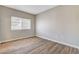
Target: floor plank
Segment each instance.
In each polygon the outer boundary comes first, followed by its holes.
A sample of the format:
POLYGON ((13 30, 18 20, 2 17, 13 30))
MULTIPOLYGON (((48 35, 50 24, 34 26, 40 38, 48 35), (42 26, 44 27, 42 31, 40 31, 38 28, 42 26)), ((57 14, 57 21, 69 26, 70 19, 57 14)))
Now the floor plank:
POLYGON ((0 45, 0 54, 78 54, 79 53, 79 49, 74 48, 64 45, 54 42, 47 40, 37 37, 30 37, 32 38, 22 39, 13 41, 2 43, 0 45))

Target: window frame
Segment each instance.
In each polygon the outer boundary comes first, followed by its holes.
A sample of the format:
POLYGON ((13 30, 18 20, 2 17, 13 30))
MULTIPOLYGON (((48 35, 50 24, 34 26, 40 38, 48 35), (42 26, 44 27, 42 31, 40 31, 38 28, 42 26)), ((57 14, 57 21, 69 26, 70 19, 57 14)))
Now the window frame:
MULTIPOLYGON (((26 18, 15 16, 11 16, 11 27, 10 25, 12 31, 13 30, 30 30, 32 25, 30 24, 32 24, 32 20, 30 18, 26 18), (21 29, 12 29, 12 17, 17 18, 22 20, 21 24, 22 23, 21 25, 21 29), (23 19, 26 20, 24 19, 29 20, 29 26, 31 27, 27 28, 23 28, 24 24, 23 26, 23 19)), ((27 26, 27 25, 26 24, 26 26, 27 26)))

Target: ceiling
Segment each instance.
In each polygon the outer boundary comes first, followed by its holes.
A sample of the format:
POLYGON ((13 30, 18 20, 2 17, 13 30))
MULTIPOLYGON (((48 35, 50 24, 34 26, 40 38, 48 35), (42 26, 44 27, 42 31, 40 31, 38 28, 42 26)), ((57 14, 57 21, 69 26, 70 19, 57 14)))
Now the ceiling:
POLYGON ((4 5, 4 6, 18 10, 23 11, 28 13, 33 14, 35 15, 43 12, 49 9, 56 7, 56 5, 4 5))

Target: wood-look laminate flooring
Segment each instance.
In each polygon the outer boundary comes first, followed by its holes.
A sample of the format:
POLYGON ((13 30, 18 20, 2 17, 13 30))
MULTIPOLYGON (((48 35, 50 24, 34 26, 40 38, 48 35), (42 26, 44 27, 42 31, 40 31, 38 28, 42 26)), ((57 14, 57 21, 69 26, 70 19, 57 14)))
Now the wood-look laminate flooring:
POLYGON ((2 43, 0 45, 0 54, 78 54, 79 52, 79 50, 75 48, 74 48, 64 45, 54 42, 43 39, 36 37, 33 37, 25 39, 16 40, 8 42, 2 43))

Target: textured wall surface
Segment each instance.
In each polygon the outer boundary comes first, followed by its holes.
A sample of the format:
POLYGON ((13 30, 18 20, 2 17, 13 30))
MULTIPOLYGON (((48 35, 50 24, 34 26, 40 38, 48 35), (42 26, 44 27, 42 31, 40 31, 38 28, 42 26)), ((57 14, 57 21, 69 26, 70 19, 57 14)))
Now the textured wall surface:
POLYGON ((17 38, 30 37, 35 35, 35 30, 34 32, 35 24, 35 16, 27 13, 22 12, 17 10, 11 9, 6 7, 0 6, 0 41, 10 40, 13 39, 17 38), (11 16, 13 16, 22 17, 28 19, 26 18, 32 19, 32 28, 29 30, 18 30, 12 31, 11 28, 11 16))
POLYGON ((79 47, 79 6, 73 6, 75 5, 71 6, 59 6, 47 11, 42 13, 38 15, 37 14, 36 20, 37 18, 36 23, 36 32, 37 36, 39 36, 49 38, 49 39, 58 41, 66 43, 77 46, 79 47))

